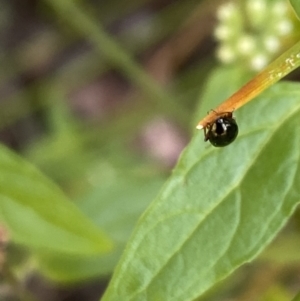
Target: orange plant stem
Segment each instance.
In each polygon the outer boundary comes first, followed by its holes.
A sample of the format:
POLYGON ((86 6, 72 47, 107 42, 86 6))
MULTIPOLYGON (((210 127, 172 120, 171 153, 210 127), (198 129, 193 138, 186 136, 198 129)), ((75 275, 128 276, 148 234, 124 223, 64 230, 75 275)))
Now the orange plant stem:
POLYGON ((251 80, 247 83, 235 93, 213 110, 197 124, 197 129, 202 129, 213 123, 222 113, 227 112, 232 112, 236 110, 245 104, 250 101, 259 94, 270 86, 275 83, 298 67, 300 64, 300 41, 293 46, 285 52, 251 80))

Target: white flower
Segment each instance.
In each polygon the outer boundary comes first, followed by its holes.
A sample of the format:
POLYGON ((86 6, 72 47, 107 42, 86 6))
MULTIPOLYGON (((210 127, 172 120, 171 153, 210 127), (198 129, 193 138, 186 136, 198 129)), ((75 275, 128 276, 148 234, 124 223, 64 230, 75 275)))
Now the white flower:
POLYGON ((220 60, 225 63, 229 63, 233 62, 236 56, 235 53, 230 47, 226 46, 222 46, 218 49, 217 54, 217 55, 220 60))
POLYGON ((266 55, 262 54, 256 54, 251 60, 250 64, 252 69, 256 71, 259 71, 267 65, 268 61, 268 59, 266 55))
POLYGON ((266 36, 264 40, 264 44, 267 51, 271 53, 275 53, 279 50, 280 46, 280 42, 278 38, 275 36, 266 36))
POLYGON ((278 17, 283 16, 287 13, 288 9, 288 7, 286 3, 282 1, 276 1, 278 2, 274 3, 271 9, 271 12, 278 17))
POLYGON ((239 63, 249 67, 253 70, 258 71, 265 67, 281 48, 282 40, 295 31, 295 21, 290 13, 288 4, 286 0, 246 0, 235 3, 231 0, 230 2, 219 7, 217 11, 217 16, 219 20, 219 24, 216 28, 214 34, 216 39, 220 41, 220 45, 217 51, 217 55, 220 61, 225 64, 233 63, 239 63))
POLYGON ((226 40, 232 36, 232 31, 230 27, 225 25, 221 25, 219 26, 215 29, 215 30, 214 34, 217 39, 222 40, 226 40))
POLYGON ((290 33, 293 29, 293 25, 291 21, 287 19, 284 19, 280 21, 279 22, 276 26, 276 28, 279 34, 281 35, 285 35, 290 33))
POLYGON ((218 19, 223 21, 226 20, 230 19, 237 11, 237 7, 231 1, 220 6, 217 10, 217 15, 218 19))
POLYGON ((241 52, 239 53, 246 54, 251 54, 255 48, 256 47, 255 42, 253 37, 248 35, 244 35, 238 40, 237 45, 237 49, 241 52))
POLYGON ((249 0, 247 4, 247 10, 251 13, 265 13, 266 11, 266 2, 262 0, 249 0))

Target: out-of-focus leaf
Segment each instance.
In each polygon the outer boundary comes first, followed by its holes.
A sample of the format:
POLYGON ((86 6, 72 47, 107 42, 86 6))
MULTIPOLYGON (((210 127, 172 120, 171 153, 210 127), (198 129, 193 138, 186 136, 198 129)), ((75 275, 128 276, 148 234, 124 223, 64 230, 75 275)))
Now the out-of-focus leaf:
POLYGON ((281 235, 261 254, 260 259, 269 261, 270 263, 289 264, 300 262, 300 238, 298 234, 294 233, 290 234, 284 233, 284 235, 281 235))
POLYGON ((105 253, 111 249, 112 244, 105 234, 85 217, 74 204, 68 201, 60 189, 44 176, 34 167, 1 145, 0 150, 0 220, 3 221, 8 228, 12 237, 16 242, 35 249, 60 252, 64 253, 81 255, 105 253))
POLYGON ((294 301, 300 301, 300 292, 291 300, 294 301))
POLYGON ((292 6, 293 7, 296 14, 299 19, 300 17, 300 4, 299 0, 290 0, 290 2, 292 6))
POLYGON ((86 215, 96 224, 107 232, 114 241, 115 248, 113 252, 105 256, 89 257, 64 256, 56 254, 40 255, 39 260, 41 271, 48 276, 57 281, 71 282, 98 276, 106 275, 111 273, 117 262, 133 228, 138 218, 158 192, 163 183, 164 179, 159 177, 135 178, 128 176, 118 177, 111 181, 104 182, 92 192, 78 202, 79 206, 86 215))
MULTIPOLYGON (((300 159, 300 141, 299 137, 300 125, 300 89, 298 84, 281 83, 269 89, 256 100, 236 112, 240 129, 240 135, 232 145, 224 148, 215 148, 203 142, 203 132, 197 133, 183 154, 171 177, 155 200, 141 218, 127 246, 104 297, 103 301, 123 301, 162 300, 185 301, 195 299, 242 264, 251 260, 271 241, 288 219, 299 201, 300 193, 300 172, 298 167, 300 159)), ((240 79, 232 77, 233 72, 219 71, 224 75, 213 89, 221 91, 233 82, 238 83, 240 79)), ((205 98, 215 95, 215 91, 207 91, 205 98)), ((211 100, 205 99, 206 104, 211 100)))

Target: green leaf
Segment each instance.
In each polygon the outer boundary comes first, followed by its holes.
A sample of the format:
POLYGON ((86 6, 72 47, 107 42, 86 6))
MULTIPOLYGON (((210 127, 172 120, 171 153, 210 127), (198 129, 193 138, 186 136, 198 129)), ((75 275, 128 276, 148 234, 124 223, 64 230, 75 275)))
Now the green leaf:
POLYGON ((31 165, 4 147, 0 145, 0 220, 4 222, 8 228, 12 237, 16 242, 35 249, 75 254, 95 254, 107 252, 111 249, 112 245, 109 239, 81 213, 79 209, 65 197, 61 190, 31 165))
MULTIPOLYGON (((198 132, 183 153, 171 177, 140 220, 116 269, 111 282, 102 300, 107 301, 170 300, 174 301, 193 300, 202 294, 241 265, 252 260, 274 237, 285 223, 295 208, 300 196, 300 171, 298 167, 300 158, 300 141, 299 137, 300 125, 300 88, 298 84, 281 83, 268 90, 256 100, 241 109, 235 113, 240 127, 240 135, 234 143, 224 148, 215 148, 203 142, 203 132, 198 132)), ((229 71, 214 88, 221 90, 231 82, 239 82, 238 78, 230 77, 233 73, 229 71)), ((206 98, 211 95, 207 91, 206 98)), ((223 76, 227 72, 222 70, 223 76)))
POLYGON ((47 276, 56 281, 65 282, 73 282, 93 277, 111 274, 122 252, 136 222, 138 218, 158 192, 164 182, 163 178, 155 176, 138 178, 127 175, 116 177, 111 181, 102 182, 100 186, 78 202, 80 208, 100 229, 104 229, 114 241, 115 249, 109 254, 104 256, 90 257, 85 257, 65 256, 57 254, 42 254, 38 256, 40 269, 47 276))
POLYGON ((300 17, 300 1, 298 0, 290 0, 290 2, 293 8, 294 9, 296 14, 299 19, 300 17))
POLYGON ((294 301, 300 301, 300 292, 291 300, 294 301))

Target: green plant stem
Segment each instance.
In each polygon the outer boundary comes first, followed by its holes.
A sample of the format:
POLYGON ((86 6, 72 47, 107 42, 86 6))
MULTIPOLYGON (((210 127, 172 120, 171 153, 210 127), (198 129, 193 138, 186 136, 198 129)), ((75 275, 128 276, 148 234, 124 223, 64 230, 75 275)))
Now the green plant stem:
POLYGON ((151 100, 157 109, 170 116, 175 117, 177 121, 184 125, 188 123, 190 116, 185 107, 177 103, 175 99, 168 95, 151 76, 150 76, 139 66, 135 62, 131 56, 107 34, 100 24, 93 17, 82 11, 75 3, 68 0, 46 0, 57 12, 64 19, 74 28, 93 43, 97 50, 107 58, 110 62, 110 63, 118 68, 147 95, 147 99, 151 100))

